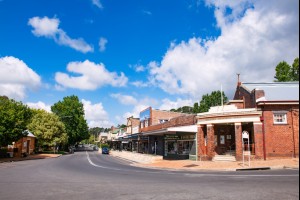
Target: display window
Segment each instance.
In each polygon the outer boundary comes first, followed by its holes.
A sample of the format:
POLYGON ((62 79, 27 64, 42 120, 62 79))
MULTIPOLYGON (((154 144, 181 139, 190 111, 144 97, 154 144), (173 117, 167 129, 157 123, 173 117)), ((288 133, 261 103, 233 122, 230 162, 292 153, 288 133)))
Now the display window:
POLYGON ((194 143, 194 141, 178 141, 178 154, 184 155, 188 155, 190 152, 194 143))

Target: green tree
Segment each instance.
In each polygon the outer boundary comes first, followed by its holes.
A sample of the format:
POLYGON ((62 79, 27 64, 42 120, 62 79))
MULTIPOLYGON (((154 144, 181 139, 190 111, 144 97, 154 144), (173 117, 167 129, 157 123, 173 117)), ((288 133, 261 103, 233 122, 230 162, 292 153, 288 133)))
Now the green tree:
POLYGON ((193 109, 193 113, 198 113, 200 109, 199 110, 199 105, 197 101, 196 103, 194 103, 193 109))
POLYGON ((299 81, 299 58, 295 58, 293 64, 292 63, 291 73, 291 77, 293 81, 299 81))
MULTIPOLYGON (((203 112, 208 112, 209 108, 214 106, 218 106, 222 105, 222 97, 223 99, 223 104, 227 102, 228 100, 228 99, 223 91, 222 94, 222 96, 220 91, 214 91, 210 94, 207 94, 203 95, 201 100, 200 101, 200 106, 198 108, 198 112, 202 113, 203 112)), ((195 108, 194 109, 195 111, 195 108)))
POLYGON ((30 122, 32 114, 31 109, 27 106, 19 102, 10 99, 4 96, 0 96, 0 146, 5 146, 12 143, 12 142, 17 141, 24 136, 23 133, 26 129, 27 124, 30 122))
POLYGON ((278 80, 274 80, 277 82, 284 82, 291 81, 291 76, 290 78, 291 72, 291 67, 287 62, 283 61, 281 62, 277 65, 275 71, 276 69, 276 74, 274 78, 278 80))
POLYGON ((30 131, 35 135, 38 141, 38 145, 41 147, 42 146, 46 146, 63 145, 67 143, 67 136, 65 128, 65 125, 62 123, 57 115, 52 113, 49 113, 43 110, 35 110, 34 113, 35 113, 30 124, 27 126, 30 131))
POLYGON ((299 58, 295 58, 293 63, 291 67, 287 62, 283 61, 278 64, 275 69, 276 73, 274 78, 276 79, 275 82, 284 82, 295 81, 299 81, 299 58))
POLYGON ((52 112, 59 116, 60 120, 65 124, 66 130, 68 137, 68 144, 70 145, 74 145, 85 139, 89 138, 88 126, 86 121, 84 117, 84 110, 83 105, 79 100, 77 96, 71 95, 73 96, 68 96, 63 98, 63 100, 56 103, 51 107, 52 112))

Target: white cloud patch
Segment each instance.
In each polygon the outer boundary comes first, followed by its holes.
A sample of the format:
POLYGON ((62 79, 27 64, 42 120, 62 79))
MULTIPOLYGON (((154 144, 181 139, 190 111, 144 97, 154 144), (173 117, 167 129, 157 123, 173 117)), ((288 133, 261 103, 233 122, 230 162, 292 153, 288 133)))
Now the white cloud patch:
POLYGON ((93 103, 87 100, 83 99, 82 98, 82 102, 84 107, 85 114, 85 118, 87 121, 89 128, 97 127, 101 127, 108 128, 112 126, 112 124, 109 120, 108 114, 105 110, 101 102, 95 104, 91 104, 93 103))
POLYGON ((43 102, 39 101, 35 103, 31 102, 27 102, 26 104, 31 108, 37 109, 41 109, 47 111, 47 112, 51 112, 51 105, 48 105, 43 102))
POLYGON ((61 45, 67 46, 72 48, 83 53, 92 52, 93 52, 93 47, 85 42, 82 38, 77 39, 73 39, 68 36, 66 32, 59 28, 60 20, 56 18, 52 18, 44 17, 42 18, 38 17, 34 17, 29 19, 28 24, 29 25, 33 27, 32 33, 36 36, 39 37, 45 36, 44 37, 53 39, 55 42, 61 45))
POLYGON ((92 0, 92 4, 101 9, 103 9, 103 6, 101 2, 99 1, 101 0, 92 0))
POLYGON ((128 95, 123 95, 119 93, 114 93, 116 94, 111 94, 110 96, 118 100, 121 104, 126 105, 134 105, 138 102, 137 99, 132 96, 128 95))
POLYGON ((99 50, 100 52, 104 52, 106 50, 106 46, 107 42, 108 42, 106 38, 101 37, 99 40, 99 50))
POLYGON ((236 73, 240 73, 242 81, 254 82, 261 81, 274 81, 275 67, 280 61, 285 60, 290 64, 299 54, 299 45, 294 45, 299 43, 299 2, 291 0, 285 1, 216 1, 213 0, 205 2, 210 6, 214 6, 217 25, 221 31, 221 36, 212 39, 192 38, 178 44, 172 43, 169 49, 164 56, 161 62, 149 62, 151 83, 157 84, 161 88, 168 93, 173 94, 183 94, 188 95, 193 98, 199 98, 204 94, 209 93, 214 90, 219 90, 222 83, 224 91, 232 92, 235 88, 237 79, 236 73))
POLYGON ((110 85, 116 87, 122 87, 127 84, 128 78, 121 72, 120 76, 114 72, 109 72, 102 63, 97 64, 88 60, 82 62, 70 62, 67 66, 67 70, 71 73, 80 74, 75 76, 60 72, 55 73, 55 79, 58 84, 56 87, 59 87, 61 90, 61 87, 70 88, 74 88, 84 90, 95 90, 105 85, 110 85))
POLYGON ((25 98, 27 89, 28 90, 32 90, 36 89, 41 86, 41 80, 40 76, 29 67, 21 60, 17 58, 10 56, 6 56, 8 57, 4 57, 0 58, 0 95, 4 95, 14 99, 20 100, 25 98))
POLYGON ((190 99, 184 99, 179 98, 175 101, 172 101, 168 99, 164 99, 162 100, 162 104, 159 108, 159 110, 165 110, 178 109, 180 107, 186 106, 190 106, 192 107, 194 103, 195 102, 190 99))
POLYGON ((132 82, 130 83, 136 87, 141 88, 150 86, 149 85, 149 83, 147 82, 137 81, 132 82))

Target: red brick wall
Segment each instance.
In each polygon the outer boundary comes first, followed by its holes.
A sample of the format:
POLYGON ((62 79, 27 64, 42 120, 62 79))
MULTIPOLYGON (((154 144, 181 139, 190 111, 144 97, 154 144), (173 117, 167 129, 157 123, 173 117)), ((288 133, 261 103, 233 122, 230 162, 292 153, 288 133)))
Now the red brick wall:
MULTIPOLYGON (((171 127, 182 126, 192 125, 196 124, 196 115, 183 115, 184 116, 175 117, 166 122, 159 124, 157 124, 146 127, 141 128, 141 131, 144 132, 158 130, 167 128, 171 127)), ((180 114, 182 115, 182 113, 180 114)))
POLYGON ((155 110, 152 109, 151 112, 151 120, 150 125, 155 125, 160 123, 159 120, 163 119, 170 120, 172 118, 180 116, 185 115, 184 113, 171 112, 167 111, 155 110))
POLYGON ((293 108, 290 106, 284 105, 278 106, 267 106, 263 109, 265 133, 266 157, 290 157, 294 156, 294 150, 297 156, 299 154, 299 106, 293 108), (273 111, 287 111, 286 116, 287 114, 287 124, 273 124, 273 111))
POLYGON ((256 107, 255 94, 250 92, 244 88, 240 86, 241 87, 237 87, 234 97, 234 100, 244 100, 245 103, 244 104, 245 108, 252 108, 256 107))

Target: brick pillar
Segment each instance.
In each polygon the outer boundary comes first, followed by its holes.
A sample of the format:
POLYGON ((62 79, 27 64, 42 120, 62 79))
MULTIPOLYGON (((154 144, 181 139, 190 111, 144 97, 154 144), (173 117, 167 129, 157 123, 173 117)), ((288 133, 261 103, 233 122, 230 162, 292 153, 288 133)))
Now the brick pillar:
POLYGON ((242 160, 243 156, 242 153, 243 155, 242 142, 242 128, 241 123, 235 123, 235 137, 236 153, 236 160, 242 160))
POLYGON ((207 127, 207 155, 209 160, 211 160, 215 155, 215 146, 214 137, 215 139, 214 126, 212 124, 208 124, 207 127))
POLYGON ((253 124, 254 128, 254 135, 255 151, 255 158, 259 159, 263 159, 263 137, 262 122, 256 122, 253 124))
POLYGON ((198 153, 197 158, 198 156, 198 160, 202 160, 203 156, 206 155, 204 151, 202 150, 205 148, 205 144, 204 131, 205 125, 198 125, 197 130, 198 130, 197 135, 197 148, 198 152, 197 150, 198 153))

